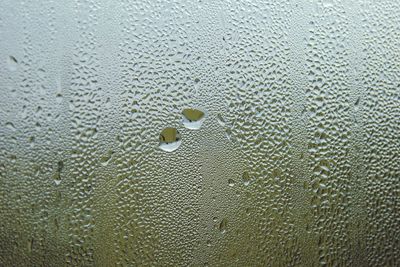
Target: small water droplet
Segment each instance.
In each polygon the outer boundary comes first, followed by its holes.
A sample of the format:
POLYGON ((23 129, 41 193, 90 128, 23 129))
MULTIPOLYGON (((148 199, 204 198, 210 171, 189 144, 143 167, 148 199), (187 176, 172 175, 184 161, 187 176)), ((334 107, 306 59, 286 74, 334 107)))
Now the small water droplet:
POLYGON ((106 153, 108 154, 103 155, 100 159, 100 162, 102 166, 107 166, 108 164, 111 160, 112 156, 115 153, 111 150, 110 150, 106 153))
POLYGON ((224 218, 220 223, 219 228, 219 229, 221 233, 225 233, 226 231, 228 222, 227 219, 224 218))
POLYGON ((110 109, 112 106, 112 104, 109 97, 106 99, 105 107, 108 109, 110 109))
POLYGON ((43 68, 39 68, 38 71, 38 75, 40 79, 44 79, 46 74, 45 70, 43 68))
POLYGON ((163 150, 169 152, 176 151, 174 150, 178 149, 181 143, 181 136, 179 132, 178 132, 176 128, 166 127, 168 128, 164 128, 160 134, 159 139, 159 148, 163 150))
POLYGON ((28 240, 27 245, 28 252, 31 253, 33 248, 34 239, 32 238, 28 240))
POLYGON ((251 210, 248 206, 245 211, 247 215, 250 215, 251 211, 251 210))
POLYGON ((54 222, 53 220, 55 228, 58 232, 59 228, 59 223, 57 218, 54 218, 54 222))
POLYGON ((9 56, 7 62, 8 67, 10 71, 16 71, 18 66, 18 62, 16 58, 12 56, 9 56))
POLYGON ((11 156, 10 154, 10 159, 12 163, 15 163, 17 160, 17 156, 13 154, 11 156))
POLYGON ((57 93, 56 96, 56 101, 57 103, 61 103, 63 99, 63 97, 61 93, 57 93))
POLYGON ((14 125, 12 124, 14 123, 8 122, 5 124, 6 127, 13 131, 15 131, 16 130, 14 125))
POLYGON ((53 177, 55 184, 58 185, 61 183, 61 173, 63 169, 64 165, 63 161, 59 161, 57 164, 57 170, 53 177))
POLYGON ((35 127, 36 130, 39 131, 41 130, 41 124, 38 122, 36 122, 35 127))
POLYGON ((242 180, 245 186, 248 186, 250 183, 250 176, 247 171, 245 171, 242 176, 242 180))
POLYGON ((217 120, 220 125, 224 127, 226 124, 226 123, 222 115, 221 114, 217 114, 217 120))
POLYGON ((235 185, 235 181, 232 179, 228 179, 228 185, 232 187, 235 185))
POLYGON ((28 140, 28 141, 30 145, 30 147, 34 147, 35 143, 35 137, 34 136, 30 136, 28 140))

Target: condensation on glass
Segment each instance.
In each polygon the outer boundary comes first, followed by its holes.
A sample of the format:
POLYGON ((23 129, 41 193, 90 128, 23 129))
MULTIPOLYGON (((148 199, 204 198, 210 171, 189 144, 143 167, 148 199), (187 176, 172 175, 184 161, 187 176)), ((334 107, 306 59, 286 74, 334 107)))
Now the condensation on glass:
POLYGON ((2 0, 0 7, 0 266, 400 266, 399 218, 400 138, 400 2, 391 0, 336 1, 164 1, 77 1, 22 1, 2 0))

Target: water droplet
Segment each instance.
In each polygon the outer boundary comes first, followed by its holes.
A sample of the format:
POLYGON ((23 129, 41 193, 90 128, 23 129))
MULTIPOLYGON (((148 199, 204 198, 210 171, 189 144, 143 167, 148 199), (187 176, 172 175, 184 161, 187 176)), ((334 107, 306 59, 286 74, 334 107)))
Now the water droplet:
POLYGON ((35 136, 30 136, 28 140, 29 143, 31 148, 35 146, 35 136))
POLYGON ((183 115, 183 119, 182 121, 185 127, 189 129, 195 130, 200 128, 205 119, 205 114, 204 112, 200 110, 194 109, 188 108, 190 109, 184 109, 182 113, 183 115))
POLYGON ((34 239, 32 238, 28 240, 27 245, 28 252, 31 253, 33 248, 34 239))
POLYGON ((248 186, 250 183, 250 174, 249 176, 248 172, 245 171, 242 176, 242 180, 245 186, 248 186))
POLYGON ((354 105, 358 105, 360 101, 360 97, 358 97, 355 102, 354 105))
POLYGON ((12 163, 15 163, 17 160, 17 156, 13 154, 11 156, 10 154, 10 159, 12 163))
POLYGON ((233 179, 229 179, 228 181, 228 185, 232 187, 235 185, 235 181, 233 179))
POLYGON ((40 68, 38 70, 38 75, 40 79, 45 79, 45 77, 46 73, 44 69, 40 68))
POLYGON ((111 150, 110 150, 106 153, 108 154, 103 155, 100 159, 100 162, 102 166, 107 166, 108 164, 111 160, 112 156, 115 153, 111 150))
POLYGON ((179 132, 178 132, 176 128, 166 127, 168 128, 163 129, 161 133, 160 132, 159 141, 160 141, 159 146, 162 150, 169 152, 175 151, 180 145, 181 143, 181 136, 179 132))
POLYGON ((222 115, 220 114, 217 115, 217 120, 220 125, 224 127, 226 124, 226 123, 222 115))
POLYGON ((56 101, 57 103, 61 103, 63 99, 63 97, 61 93, 57 93, 56 96, 56 101))
POLYGON ((35 127, 36 130, 39 131, 41 130, 41 124, 38 122, 36 122, 35 127))
POLYGON ((60 160, 57 164, 57 170, 53 177, 55 184, 58 185, 61 183, 61 173, 63 169, 64 165, 65 164, 61 161, 60 160))
POLYGON ((55 228, 58 232, 59 228, 59 223, 57 218, 54 218, 54 222, 53 220, 55 228))
POLYGON ((18 62, 16 58, 12 56, 9 56, 7 62, 8 67, 10 71, 16 71, 18 66, 18 62))
POLYGON ((16 130, 14 125, 12 124, 14 123, 8 122, 5 124, 6 127, 13 131, 15 131, 16 130))
POLYGON ((224 218, 220 223, 219 228, 219 229, 221 233, 225 233, 227 228, 227 223, 228 223, 227 219, 224 218))

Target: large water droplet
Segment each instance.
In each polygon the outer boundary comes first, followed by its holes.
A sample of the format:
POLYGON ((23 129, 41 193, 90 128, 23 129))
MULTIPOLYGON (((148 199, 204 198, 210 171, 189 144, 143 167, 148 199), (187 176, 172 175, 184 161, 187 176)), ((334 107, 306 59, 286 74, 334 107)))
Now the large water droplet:
POLYGON ((202 111, 197 109, 187 108, 189 109, 184 109, 182 112, 183 116, 183 120, 182 121, 184 126, 189 129, 195 130, 200 128, 205 119, 205 112, 202 111))
POLYGON ((159 144, 160 149, 169 152, 175 151, 180 145, 181 143, 181 136, 179 132, 178 132, 176 128, 166 127, 168 128, 164 128, 160 134, 159 139, 160 143, 159 144))

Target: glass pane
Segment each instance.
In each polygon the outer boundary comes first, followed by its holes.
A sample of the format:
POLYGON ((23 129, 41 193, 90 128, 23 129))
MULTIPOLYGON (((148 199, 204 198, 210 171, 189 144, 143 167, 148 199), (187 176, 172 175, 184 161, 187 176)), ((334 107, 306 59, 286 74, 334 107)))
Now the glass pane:
POLYGON ((35 1, 1 0, 0 8, 0 266, 386 266, 400 266, 400 197, 399 193, 400 163, 400 1, 335 1, 264 0, 244 1, 165 1, 49 0, 35 1))

